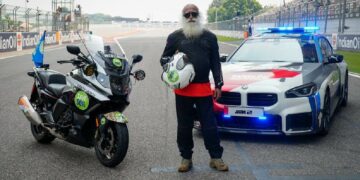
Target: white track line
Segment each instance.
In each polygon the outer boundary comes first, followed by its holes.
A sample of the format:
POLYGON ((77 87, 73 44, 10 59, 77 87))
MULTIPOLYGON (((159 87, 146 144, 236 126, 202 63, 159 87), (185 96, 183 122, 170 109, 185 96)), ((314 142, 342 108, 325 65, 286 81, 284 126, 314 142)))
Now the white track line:
MULTIPOLYGON (((34 51, 30 51, 28 52, 24 52, 20 54, 13 55, 2 57, 0 57, 0 60, 3 59, 11 58, 16 57, 27 55, 34 53, 32 52, 34 51)), ((44 53, 56 50, 58 50, 66 47, 54 47, 56 48, 47 49, 46 48, 44 53)))
POLYGON ((237 45, 229 43, 224 42, 220 42, 221 44, 230 45, 228 46, 238 47, 240 45, 237 45))
POLYGON ((348 74, 353 77, 358 78, 360 79, 360 74, 355 73, 351 72, 348 74))

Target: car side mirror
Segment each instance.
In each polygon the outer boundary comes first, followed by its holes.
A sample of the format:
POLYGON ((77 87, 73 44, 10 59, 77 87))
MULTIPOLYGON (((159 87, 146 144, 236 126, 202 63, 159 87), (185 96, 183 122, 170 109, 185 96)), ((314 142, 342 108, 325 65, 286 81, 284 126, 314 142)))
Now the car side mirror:
POLYGON ((220 54, 220 62, 226 62, 228 57, 228 54, 220 54))
POLYGON ((81 53, 79 52, 81 52, 79 47, 78 46, 68 45, 67 47, 66 45, 67 50, 70 54, 77 55, 81 53))
POLYGON ((335 58, 336 57, 338 62, 342 62, 344 59, 343 55, 338 54, 334 54, 335 58))
POLYGON ((132 63, 135 64, 140 62, 143 58, 141 55, 137 54, 135 55, 133 55, 132 58, 133 59, 132 63))
POLYGON ((335 55, 333 55, 329 57, 328 58, 328 63, 339 63, 343 61, 343 55, 333 54, 335 55))

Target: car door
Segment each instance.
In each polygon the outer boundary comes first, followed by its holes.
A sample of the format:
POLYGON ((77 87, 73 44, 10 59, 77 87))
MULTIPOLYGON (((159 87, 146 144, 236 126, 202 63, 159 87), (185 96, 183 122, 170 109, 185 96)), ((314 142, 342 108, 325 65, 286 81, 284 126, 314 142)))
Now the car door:
POLYGON ((330 91, 331 104, 332 108, 332 112, 334 111, 338 102, 340 98, 341 90, 340 92, 341 77, 340 79, 341 74, 339 66, 337 63, 329 63, 329 59, 333 54, 333 50, 330 44, 326 38, 322 37, 320 38, 319 39, 319 44, 321 52, 322 60, 324 68, 323 74, 328 76, 326 77, 329 78, 328 84, 330 91))

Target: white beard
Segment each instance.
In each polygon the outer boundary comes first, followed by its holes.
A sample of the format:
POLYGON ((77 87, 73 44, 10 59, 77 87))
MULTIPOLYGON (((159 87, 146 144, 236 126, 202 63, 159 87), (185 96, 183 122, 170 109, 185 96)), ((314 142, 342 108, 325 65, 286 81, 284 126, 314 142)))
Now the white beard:
POLYGON ((203 32, 204 29, 202 24, 201 21, 201 16, 197 16, 199 17, 195 19, 192 19, 196 22, 188 22, 188 20, 184 17, 181 18, 181 21, 183 32, 186 38, 194 38, 200 36, 203 32))

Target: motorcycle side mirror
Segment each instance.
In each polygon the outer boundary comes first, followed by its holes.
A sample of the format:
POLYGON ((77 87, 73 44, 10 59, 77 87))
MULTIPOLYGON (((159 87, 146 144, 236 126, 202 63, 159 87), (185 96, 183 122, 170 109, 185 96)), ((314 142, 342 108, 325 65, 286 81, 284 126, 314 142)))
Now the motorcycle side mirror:
POLYGON ((68 49, 67 50, 70 54, 77 55, 81 53, 80 48, 78 46, 69 45, 65 47, 68 49))
POLYGON ((109 54, 111 51, 111 47, 109 45, 105 45, 104 48, 104 52, 105 54, 109 54))
POLYGON ((134 77, 135 79, 140 81, 145 79, 146 74, 145 73, 143 70, 137 70, 133 73, 134 75, 134 77))
POLYGON ((133 55, 132 58, 133 59, 132 63, 135 64, 140 62, 143 58, 141 55, 137 54, 135 55, 133 55))

